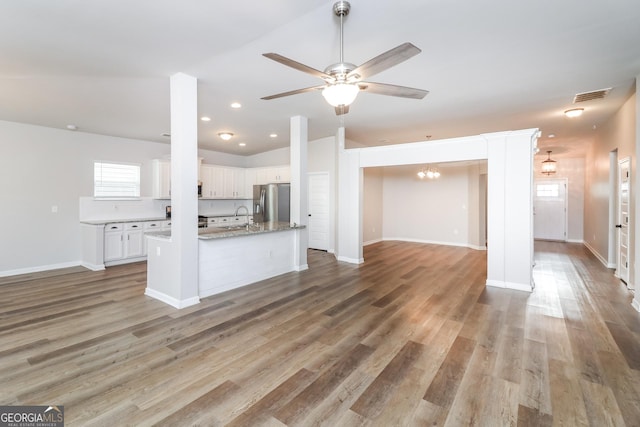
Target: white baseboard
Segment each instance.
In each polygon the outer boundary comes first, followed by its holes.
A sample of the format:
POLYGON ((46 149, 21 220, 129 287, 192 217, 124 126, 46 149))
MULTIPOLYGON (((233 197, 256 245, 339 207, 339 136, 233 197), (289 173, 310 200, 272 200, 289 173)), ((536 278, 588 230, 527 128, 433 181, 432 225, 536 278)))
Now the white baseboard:
POLYGON ((404 238, 396 237, 390 238, 384 237, 379 241, 401 241, 415 243, 429 244, 447 246, 464 247, 476 250, 487 250, 486 246, 479 246, 473 245, 466 243, 448 242, 427 240, 420 239, 404 238))
POLYGON ((533 292, 533 287, 529 284, 525 284, 509 282, 502 281, 492 280, 487 279, 486 286, 510 289, 528 292, 533 292))
POLYGON ((300 266, 296 266, 295 265, 294 270, 299 272, 302 271, 308 270, 309 268, 308 264, 305 264, 300 266))
POLYGON ((82 266, 90 270, 95 271, 100 271, 105 270, 105 265, 103 264, 93 264, 85 262, 82 262, 81 265, 82 266))
POLYGON ((378 243, 384 240, 382 239, 374 239, 366 242, 363 242, 363 246, 367 246, 373 244, 378 243))
POLYGON ((197 296, 183 300, 179 300, 163 293, 147 287, 144 294, 167 304, 175 308, 180 309, 188 307, 199 303, 201 299, 197 296))
POLYGON ((583 242, 584 246, 598 259, 606 268, 615 268, 615 265, 611 266, 606 259, 597 252, 587 241, 583 242))
POLYGON ((0 277, 4 277, 18 275, 27 274, 45 271, 54 270, 72 267, 80 266, 82 265, 81 261, 74 261, 72 262, 61 263, 55 264, 38 266, 18 269, 10 270, 0 271, 0 277))
POLYGON ((640 299, 639 301, 638 297, 634 297, 634 298, 631 305, 636 311, 640 312, 640 299))
POLYGON ((354 264, 361 264, 365 261, 364 260, 363 258, 357 259, 346 257, 338 256, 335 258, 339 261, 354 264))
POLYGON ((573 243, 584 244, 585 242, 584 240, 580 239, 567 239, 568 244, 569 243, 573 243))

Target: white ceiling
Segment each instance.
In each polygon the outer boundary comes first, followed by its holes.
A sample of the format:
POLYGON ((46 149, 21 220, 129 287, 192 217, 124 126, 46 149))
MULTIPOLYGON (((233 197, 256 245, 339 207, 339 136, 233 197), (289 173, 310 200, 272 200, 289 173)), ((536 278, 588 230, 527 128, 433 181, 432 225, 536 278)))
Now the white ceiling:
POLYGON ((423 101, 360 93, 346 116, 338 117, 317 91, 264 102, 260 97, 290 90, 321 84, 320 80, 262 57, 262 53, 275 52, 321 70, 339 60, 339 22, 332 12, 333 1, 307 0, 176 1, 172 0, 3 0, 0 12, 0 119, 60 128, 73 123, 81 131, 168 143, 160 134, 169 132, 169 76, 182 71, 199 79, 199 113, 213 119, 199 124, 200 147, 236 154, 252 154, 288 145, 290 116, 299 115, 309 117, 309 140, 334 135, 338 126, 345 125, 348 139, 371 145, 438 139, 505 130, 538 127, 543 131, 541 146, 556 148, 559 155, 580 155, 596 127, 608 119, 630 95, 640 68, 640 2, 633 0, 586 1, 582 0, 542 0, 523 2, 508 0, 394 0, 351 0, 351 13, 345 19, 345 60, 357 65, 408 40, 422 49, 422 53, 369 79, 373 81, 427 89, 430 93, 423 101), (574 94, 610 87, 614 88, 606 99, 581 103, 586 112, 580 119, 566 119, 562 112, 571 107, 574 94), (237 135, 229 142, 223 142, 215 135, 224 129, 237 135), (228 107, 234 100, 244 105, 239 111, 228 107), (268 136, 272 131, 280 135, 273 140, 268 136))

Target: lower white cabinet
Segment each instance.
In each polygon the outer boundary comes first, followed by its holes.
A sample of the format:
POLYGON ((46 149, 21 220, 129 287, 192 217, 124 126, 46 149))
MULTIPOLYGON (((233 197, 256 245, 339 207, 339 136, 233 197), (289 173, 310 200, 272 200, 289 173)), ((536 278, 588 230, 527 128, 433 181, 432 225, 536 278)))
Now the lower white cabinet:
POLYGON ((123 232, 123 224, 108 224, 105 226, 104 237, 104 260, 105 262, 123 259, 124 257, 123 232))
POLYGON ((144 227, 142 222, 137 223, 114 223, 105 225, 104 240, 104 263, 124 260, 132 258, 139 258, 145 256, 144 227))

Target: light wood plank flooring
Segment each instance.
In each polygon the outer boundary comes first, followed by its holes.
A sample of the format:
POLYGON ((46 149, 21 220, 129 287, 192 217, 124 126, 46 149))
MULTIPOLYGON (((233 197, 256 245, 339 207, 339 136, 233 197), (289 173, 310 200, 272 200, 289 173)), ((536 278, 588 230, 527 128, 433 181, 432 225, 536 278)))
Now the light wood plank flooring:
POLYGON ((203 300, 199 305, 179 311, 145 296, 146 264, 140 263, 91 272, 79 268, 0 279, 0 404, 63 404, 68 426, 188 426, 192 425, 271 426, 369 426, 479 425, 484 426, 640 426, 640 315, 630 307, 631 295, 582 245, 536 242, 535 293, 486 288, 486 253, 463 248, 386 241, 365 248, 366 263, 360 266, 337 263, 331 254, 309 251, 310 271, 289 274, 203 300))

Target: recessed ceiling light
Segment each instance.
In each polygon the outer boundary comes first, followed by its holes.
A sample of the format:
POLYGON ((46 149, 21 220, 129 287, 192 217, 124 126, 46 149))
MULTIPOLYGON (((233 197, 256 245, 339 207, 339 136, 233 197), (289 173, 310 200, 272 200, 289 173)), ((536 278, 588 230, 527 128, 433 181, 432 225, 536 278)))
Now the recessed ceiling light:
POLYGON ((578 117, 582 115, 584 111, 584 108, 578 108, 574 109, 570 109, 565 111, 564 113, 567 117, 572 118, 578 117))
POLYGON ((272 133, 268 136, 270 136, 270 138, 276 138, 278 135, 276 133, 272 133))
POLYGON ((69 130, 75 131, 79 128, 77 126, 72 124, 69 124, 65 127, 69 130))
POLYGON ((554 134, 550 134, 549 133, 548 138, 555 138, 556 135, 554 134))
POLYGON ((234 102, 232 103, 231 104, 231 108, 238 109, 242 107, 242 105, 238 102, 234 102))
POLYGON ((211 121, 211 118, 206 116, 202 116, 204 117, 201 117, 201 121, 203 121, 207 122, 211 121))
POLYGON ((241 147, 245 147, 246 145, 246 143, 239 143, 238 145, 241 147))
POLYGON ((230 140, 233 136, 233 133, 229 132, 221 132, 217 134, 219 135, 218 136, 225 141, 226 141, 230 140))

